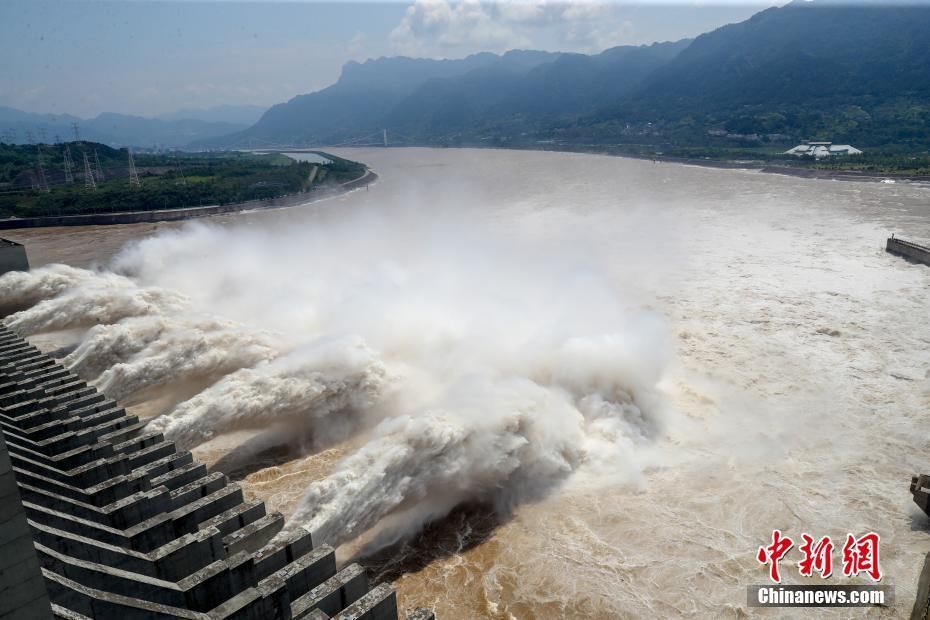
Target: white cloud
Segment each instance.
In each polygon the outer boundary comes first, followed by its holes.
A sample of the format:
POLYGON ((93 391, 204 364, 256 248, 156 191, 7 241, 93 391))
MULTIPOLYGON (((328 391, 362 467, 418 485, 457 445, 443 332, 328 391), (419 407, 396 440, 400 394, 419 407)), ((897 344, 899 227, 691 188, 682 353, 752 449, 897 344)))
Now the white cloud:
POLYGON ((488 50, 500 50, 522 45, 529 42, 511 27, 514 20, 501 15, 496 5, 487 5, 474 0, 452 3, 445 0, 418 0, 406 10, 400 23, 390 34, 391 43, 402 53, 428 55, 464 47, 475 47, 488 50))
POLYGON ((713 24, 694 32, 688 31, 686 14, 693 15, 704 6, 709 13, 719 13, 726 6, 752 6, 759 7, 783 4, 788 0, 647 0, 643 1, 603 0, 415 0, 406 10, 402 19, 390 34, 390 43, 395 53, 418 56, 451 57, 482 51, 498 52, 521 47, 554 51, 596 52, 618 45, 642 43, 646 40, 673 40, 673 36, 648 35, 658 29, 654 9, 662 7, 669 14, 670 32, 682 31, 679 37, 695 35, 719 24, 713 24), (652 10, 652 17, 643 29, 637 29, 639 9, 652 10))
POLYGON ((613 46, 631 43, 636 30, 630 16, 630 6, 619 3, 572 0, 500 0, 488 2, 477 0, 416 0, 406 10, 402 19, 390 34, 390 41, 396 53, 419 56, 445 57, 483 51, 503 51, 516 48, 546 49, 556 51, 596 52, 613 46))

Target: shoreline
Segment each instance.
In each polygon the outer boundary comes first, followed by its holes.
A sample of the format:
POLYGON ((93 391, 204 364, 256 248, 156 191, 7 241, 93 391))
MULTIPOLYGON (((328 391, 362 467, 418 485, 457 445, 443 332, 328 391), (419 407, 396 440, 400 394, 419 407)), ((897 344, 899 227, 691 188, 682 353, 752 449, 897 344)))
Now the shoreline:
MULTIPOLYGON (((678 163, 713 168, 746 170, 778 175, 809 179, 872 182, 897 181, 913 183, 930 183, 930 175, 919 175, 896 173, 880 173, 849 170, 841 170, 821 169, 791 166, 785 166, 757 161, 745 161, 733 160, 729 161, 663 157, 658 157, 657 162, 678 163)), ((649 158, 632 156, 637 159, 651 159, 649 158)))
POLYGON ((233 213, 249 210, 253 211, 269 209, 289 208, 317 202, 342 195, 360 187, 371 184, 378 179, 378 174, 367 168, 365 173, 355 179, 333 186, 318 187, 305 192, 285 195, 277 198, 254 200, 222 205, 214 205, 199 207, 182 207, 174 209, 159 209, 148 211, 128 211, 112 213, 104 213, 1 219, 0 230, 16 230, 68 226, 93 226, 175 221, 233 213))
MULTIPOLYGON (((531 146, 522 147, 513 145, 509 146, 464 145, 451 147, 438 145, 418 144, 407 144, 387 147, 388 148, 421 148, 529 151, 593 155, 649 161, 660 163, 673 163, 711 168, 750 171, 809 179, 869 182, 882 182, 888 180, 899 182, 930 184, 930 174, 911 174, 895 172, 882 173, 878 172, 834 169, 823 169, 786 165, 758 160, 719 160, 699 158, 642 155, 634 153, 611 152, 607 150, 585 149, 581 148, 573 149, 568 145, 564 148, 539 148, 531 146)), ((375 148, 373 147, 350 147, 345 148, 375 148)))
MULTIPOLYGON (((541 148, 519 148, 511 147, 512 150, 532 150, 550 152, 586 154, 625 158, 663 163, 674 163, 711 168, 751 171, 810 179, 870 182, 881 182, 887 180, 914 183, 930 183, 930 174, 923 175, 892 172, 883 173, 866 171, 823 169, 786 165, 758 160, 719 160, 689 157, 659 156, 640 155, 633 153, 615 153, 605 150, 596 150, 541 148)), ((475 147, 495 149, 495 147, 475 147)))

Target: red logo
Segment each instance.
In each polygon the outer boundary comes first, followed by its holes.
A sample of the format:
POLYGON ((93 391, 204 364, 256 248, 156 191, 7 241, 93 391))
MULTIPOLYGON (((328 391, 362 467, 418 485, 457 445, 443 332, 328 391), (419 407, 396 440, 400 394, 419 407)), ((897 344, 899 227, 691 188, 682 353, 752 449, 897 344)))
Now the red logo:
POLYGON ((861 573, 866 573, 874 581, 880 581, 882 577, 879 562, 879 550, 880 538, 877 533, 871 532, 857 538, 852 534, 848 534, 843 549, 843 574, 848 577, 855 576, 861 573))
MULTIPOLYGON (((870 532, 857 538, 851 533, 847 535, 842 551, 843 576, 852 577, 865 574, 878 583, 882 578, 879 557, 880 537, 878 533, 870 532)), ((803 557, 798 564, 800 576, 811 577, 817 574, 823 579, 829 578, 833 572, 833 558, 834 544, 828 535, 816 540, 810 535, 804 532, 801 536, 803 543, 798 547, 803 557)), ((781 577, 779 564, 794 546, 794 541, 777 529, 772 532, 772 540, 770 545, 759 548, 756 557, 757 561, 768 568, 771 581, 781 583, 781 577)))
POLYGON ((776 583, 780 583, 781 579, 779 571, 779 562, 794 545, 793 541, 789 538, 783 537, 781 531, 776 529, 772 535, 772 544, 767 547, 760 547, 757 553, 757 560, 764 565, 770 563, 770 579, 776 583))
POLYGON ((805 533, 801 535, 804 542, 799 548, 804 557, 799 564, 800 574, 808 577, 812 576, 815 571, 820 574, 821 578, 825 579, 831 576, 833 568, 832 554, 834 546, 829 536, 825 536, 818 541, 815 546, 814 539, 809 535, 805 533))

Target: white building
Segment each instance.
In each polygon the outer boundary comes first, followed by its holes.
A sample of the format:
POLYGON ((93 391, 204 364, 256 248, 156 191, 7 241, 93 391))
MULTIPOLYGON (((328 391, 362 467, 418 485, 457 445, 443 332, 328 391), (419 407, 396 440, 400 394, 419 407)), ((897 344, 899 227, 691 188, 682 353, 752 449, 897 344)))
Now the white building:
POLYGON ((831 156, 852 155, 857 155, 862 154, 862 151, 850 145, 840 145, 829 142, 820 142, 806 141, 784 153, 797 156, 812 156, 818 159, 831 156))

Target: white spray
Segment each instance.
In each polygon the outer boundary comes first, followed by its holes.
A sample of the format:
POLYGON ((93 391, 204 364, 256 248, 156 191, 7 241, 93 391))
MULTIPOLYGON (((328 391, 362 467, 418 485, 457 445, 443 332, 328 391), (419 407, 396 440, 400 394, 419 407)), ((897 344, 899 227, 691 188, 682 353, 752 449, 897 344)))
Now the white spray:
POLYGON ((176 442, 180 448, 189 449, 212 438, 215 434, 246 429, 261 430, 273 425, 285 425, 304 432, 314 429, 325 419, 325 427, 338 426, 340 421, 329 418, 346 410, 365 411, 383 396, 388 381, 387 369, 358 338, 316 342, 265 364, 236 371, 149 424, 149 429, 162 431, 167 438, 176 442))
POLYGON ((18 312, 4 319, 5 324, 19 333, 26 335, 42 332, 113 323, 124 318, 161 314, 179 314, 185 312, 187 306, 185 297, 161 288, 140 288, 126 278, 112 274, 105 274, 78 287, 69 289, 56 296, 42 301, 28 309, 18 312))
POLYGON ((117 363, 101 374, 94 384, 113 399, 119 399, 149 387, 164 385, 170 382, 195 378, 217 378, 239 369, 272 359, 278 353, 273 339, 269 334, 244 330, 238 324, 230 322, 218 325, 212 322, 205 324, 195 322, 173 327, 124 362, 117 363))
POLYGON ((67 362, 114 398, 192 378, 214 384, 150 423, 184 447, 193 447, 221 433, 242 429, 297 428, 302 432, 373 433, 326 478, 311 485, 288 527, 309 527, 320 542, 343 543, 402 512, 414 517, 390 538, 409 533, 465 501, 484 498, 507 503, 557 488, 567 477, 581 474, 627 480, 637 475, 636 451, 661 432, 664 408, 656 387, 668 356, 663 323, 630 294, 635 279, 600 251, 607 246, 615 257, 616 233, 605 243, 591 243, 593 223, 565 215, 558 229, 559 252, 533 218, 512 219, 527 230, 501 229, 485 217, 436 208, 426 218, 421 210, 394 207, 276 226, 219 228, 197 224, 157 235, 127 248, 114 263, 116 270, 52 292, 51 297, 11 319, 22 331, 103 324, 90 330, 67 362))

